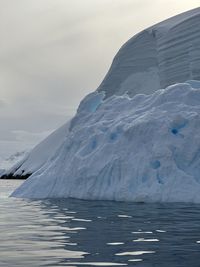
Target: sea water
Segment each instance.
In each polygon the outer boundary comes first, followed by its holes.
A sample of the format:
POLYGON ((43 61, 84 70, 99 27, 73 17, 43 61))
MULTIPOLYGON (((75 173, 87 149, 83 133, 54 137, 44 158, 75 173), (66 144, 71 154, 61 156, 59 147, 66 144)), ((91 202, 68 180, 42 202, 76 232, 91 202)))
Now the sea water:
POLYGON ((57 199, 33 200, 10 198, 7 196, 23 181, 11 180, 0 180, 0 266, 16 267, 59 266, 108 266, 169 267, 200 267, 200 205, 186 204, 143 204, 102 201, 88 201, 69 199, 57 199))

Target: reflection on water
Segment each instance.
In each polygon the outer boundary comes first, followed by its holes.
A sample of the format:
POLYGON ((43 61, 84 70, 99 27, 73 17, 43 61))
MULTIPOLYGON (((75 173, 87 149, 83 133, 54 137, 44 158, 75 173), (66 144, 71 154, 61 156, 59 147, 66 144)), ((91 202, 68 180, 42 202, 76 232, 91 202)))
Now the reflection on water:
POLYGON ((200 205, 172 204, 142 204, 95 201, 65 200, 45 200, 39 201, 22 200, 6 197, 21 181, 4 181, 0 180, 0 266, 18 267, 31 266, 37 267, 40 266, 106 266, 171 267, 200 267, 200 205))

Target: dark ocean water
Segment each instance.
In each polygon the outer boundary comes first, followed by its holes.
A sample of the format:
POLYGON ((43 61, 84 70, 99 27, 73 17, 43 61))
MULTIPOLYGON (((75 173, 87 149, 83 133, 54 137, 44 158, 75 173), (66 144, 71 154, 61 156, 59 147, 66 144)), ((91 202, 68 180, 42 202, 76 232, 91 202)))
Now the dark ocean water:
POLYGON ((4 180, 0 180, 0 266, 18 267, 41 266, 111 266, 166 267, 200 267, 200 205, 182 204, 141 204, 99 201, 61 200, 41 200, 33 201, 8 198, 8 195, 23 181, 4 180))

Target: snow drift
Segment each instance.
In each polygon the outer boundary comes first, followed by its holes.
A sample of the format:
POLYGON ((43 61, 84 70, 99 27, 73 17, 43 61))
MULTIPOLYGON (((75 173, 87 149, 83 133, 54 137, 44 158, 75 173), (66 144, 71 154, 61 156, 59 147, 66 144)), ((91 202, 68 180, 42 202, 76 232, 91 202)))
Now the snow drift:
POLYGON ((113 96, 103 101, 102 94, 94 93, 92 102, 90 97, 84 101, 84 105, 73 119, 67 137, 62 145, 51 159, 38 171, 27 180, 11 196, 35 198, 71 197, 85 199, 97 199, 147 202, 164 201, 200 202, 200 95, 200 82, 190 81, 186 83, 173 85, 163 90, 159 90, 150 95, 139 94, 132 98, 126 95, 122 96, 113 96))
POLYGON ((86 199, 95 199, 151 202, 164 201, 200 202, 200 139, 199 135, 200 121, 200 71, 200 7, 160 23, 138 34, 128 41, 118 52, 108 73, 96 92, 90 94, 83 99, 79 106, 77 113, 64 130, 60 136, 55 133, 53 143, 49 137, 31 153, 20 165, 13 168, 13 174, 28 173, 33 173, 29 179, 19 188, 11 196, 20 197, 35 198, 72 197, 86 199))

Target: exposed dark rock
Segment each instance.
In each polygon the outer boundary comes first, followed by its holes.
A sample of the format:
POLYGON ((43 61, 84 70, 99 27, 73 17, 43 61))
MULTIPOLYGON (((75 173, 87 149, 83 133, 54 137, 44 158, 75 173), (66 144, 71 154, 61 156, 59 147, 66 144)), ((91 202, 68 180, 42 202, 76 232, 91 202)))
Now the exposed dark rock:
POLYGON ((22 175, 24 174, 20 175, 15 175, 12 173, 8 174, 5 174, 1 176, 0 175, 0 179, 24 179, 24 180, 28 178, 31 174, 31 173, 26 174, 22 175))

